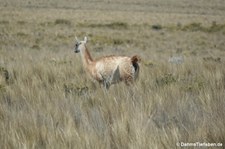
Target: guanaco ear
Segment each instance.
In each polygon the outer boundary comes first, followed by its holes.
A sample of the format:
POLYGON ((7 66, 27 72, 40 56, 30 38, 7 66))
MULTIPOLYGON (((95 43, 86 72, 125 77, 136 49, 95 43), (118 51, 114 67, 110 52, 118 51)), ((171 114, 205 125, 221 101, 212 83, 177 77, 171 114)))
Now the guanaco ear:
POLYGON ((84 40, 84 42, 87 43, 87 37, 85 35, 84 40))
POLYGON ((75 38, 76 42, 80 42, 79 41, 77 37, 76 35, 75 38))

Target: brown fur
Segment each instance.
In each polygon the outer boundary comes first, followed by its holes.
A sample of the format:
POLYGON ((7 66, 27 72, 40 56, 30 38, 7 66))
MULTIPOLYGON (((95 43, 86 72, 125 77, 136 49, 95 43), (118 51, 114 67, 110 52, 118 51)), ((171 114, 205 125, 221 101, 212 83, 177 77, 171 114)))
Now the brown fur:
POLYGON ((141 61, 140 57, 136 55, 135 55, 131 57, 131 61, 133 64, 141 61))
POLYGON ((85 45, 86 50, 85 55, 85 59, 87 62, 92 61, 93 61, 93 59, 90 54, 90 53, 85 45))

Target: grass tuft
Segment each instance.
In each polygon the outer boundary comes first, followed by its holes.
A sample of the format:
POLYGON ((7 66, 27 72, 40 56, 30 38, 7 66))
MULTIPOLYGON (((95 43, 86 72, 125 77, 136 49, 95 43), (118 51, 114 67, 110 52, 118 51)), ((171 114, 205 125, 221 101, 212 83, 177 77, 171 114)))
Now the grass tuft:
POLYGON ((154 30, 160 30, 164 28, 160 25, 158 24, 157 24, 156 25, 152 25, 151 28, 154 30))
POLYGON ((208 57, 204 57, 203 60, 205 61, 209 61, 221 63, 221 58, 219 57, 213 58, 215 57, 210 56, 208 57))
POLYGON ((18 32, 16 35, 19 37, 26 38, 24 37, 28 37, 28 34, 27 34, 23 32, 18 32))
POLYGON ((218 24, 214 21, 210 27, 206 29, 208 33, 209 32, 218 32, 225 31, 225 24, 218 24))
POLYGON ((64 88, 65 94, 67 97, 69 94, 73 95, 77 95, 81 96, 87 93, 89 89, 87 86, 78 86, 72 83, 68 83, 70 84, 64 84, 64 88))
POLYGON ((10 78, 8 70, 5 68, 0 66, 0 74, 6 82, 8 82, 10 78))
POLYGON ((69 20, 63 19, 56 19, 55 22, 56 25, 71 25, 73 23, 69 20))
POLYGON ((156 84, 159 86, 169 85, 169 84, 177 82, 177 81, 176 77, 172 74, 166 74, 157 78, 156 79, 156 84))
POLYGON ((200 31, 204 30, 204 29, 201 24, 202 23, 197 23, 193 22, 195 23, 188 24, 182 27, 182 30, 185 31, 192 31, 192 32, 196 31, 200 31))

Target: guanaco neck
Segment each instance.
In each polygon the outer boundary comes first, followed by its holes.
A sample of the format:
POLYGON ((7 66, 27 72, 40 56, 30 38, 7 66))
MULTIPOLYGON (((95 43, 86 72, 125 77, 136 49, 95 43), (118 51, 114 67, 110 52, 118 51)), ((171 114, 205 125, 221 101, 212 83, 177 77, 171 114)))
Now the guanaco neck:
POLYGON ((87 66, 91 64, 92 62, 93 64, 93 60, 90 54, 90 53, 87 48, 85 44, 82 48, 81 52, 81 56, 84 66, 87 66))

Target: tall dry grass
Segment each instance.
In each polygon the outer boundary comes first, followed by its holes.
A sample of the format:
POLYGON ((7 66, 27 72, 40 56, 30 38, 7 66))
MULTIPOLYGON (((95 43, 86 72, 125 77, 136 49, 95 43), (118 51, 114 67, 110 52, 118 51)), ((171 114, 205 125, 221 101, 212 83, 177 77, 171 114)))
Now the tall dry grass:
POLYGON ((31 51, 18 51, 7 56, 16 59, 6 66, 10 76, 9 80, 2 83, 1 86, 1 148, 153 148, 174 148, 176 142, 220 142, 224 143, 224 95, 225 71, 221 64, 213 61, 205 61, 193 59, 186 59, 184 64, 176 65, 161 62, 150 67, 143 65, 139 80, 134 87, 127 88, 123 83, 112 87, 108 93, 97 86, 90 83, 84 75, 81 64, 74 60, 73 55, 68 54, 64 55, 63 62, 60 60, 61 54, 57 55, 56 59, 52 60, 44 60, 46 54, 49 57, 56 56, 54 52, 40 54, 36 62, 32 59, 28 60, 27 56, 31 51))
MULTIPOLYGON (((107 11, 94 9, 90 10, 58 8, 59 9, 25 7, 19 7, 25 4, 12 5, 7 3, 5 8, 1 7, 0 35, 0 148, 110 148, 178 148, 176 142, 205 142, 225 144, 225 116, 225 98, 224 38, 225 34, 223 16, 217 15, 202 15, 190 14, 185 10, 182 15, 179 8, 174 14, 167 15, 160 3, 158 11, 162 10, 162 14, 149 12, 141 12, 132 7, 128 12, 121 11, 112 7, 113 11, 107 11), (122 83, 114 86, 107 92, 89 80, 82 67, 80 56, 72 52, 75 33, 79 38, 87 34, 90 38, 89 47, 93 58, 108 54, 123 55, 132 55, 137 52, 142 58, 140 76, 135 85, 128 87, 122 83), (146 20, 154 15, 159 16, 158 22, 146 20), (182 62, 169 61, 169 58, 182 57, 182 62), (132 18, 130 18, 130 11, 134 9, 132 18)), ((140 6, 132 2, 131 6, 140 6)), ((212 7, 210 2, 209 6, 205 4, 204 7, 212 7)), ((213 9, 208 13, 213 14, 213 9)), ((214 13, 220 13, 216 9, 214 13)), ((170 7, 175 7, 171 3, 170 7)), ((193 10, 197 10, 194 6, 193 10)))

